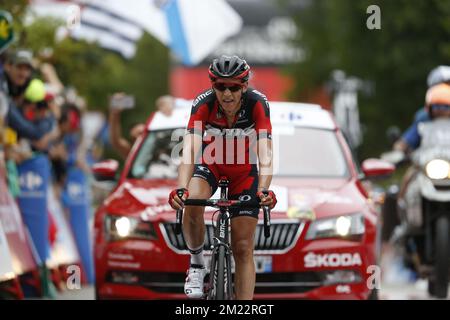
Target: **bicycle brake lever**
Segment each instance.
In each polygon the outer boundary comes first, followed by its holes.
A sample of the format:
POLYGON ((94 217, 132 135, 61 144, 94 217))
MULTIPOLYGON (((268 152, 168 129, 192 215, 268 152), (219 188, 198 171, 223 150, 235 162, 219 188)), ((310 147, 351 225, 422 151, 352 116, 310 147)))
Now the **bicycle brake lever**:
MULTIPOLYGON (((175 232, 177 235, 181 233, 182 227, 182 219, 183 209, 179 209, 177 210, 176 211, 176 219, 175 232)), ((181 189, 180 189, 176 191, 178 196, 183 202, 182 196, 184 195, 184 191, 181 189)))

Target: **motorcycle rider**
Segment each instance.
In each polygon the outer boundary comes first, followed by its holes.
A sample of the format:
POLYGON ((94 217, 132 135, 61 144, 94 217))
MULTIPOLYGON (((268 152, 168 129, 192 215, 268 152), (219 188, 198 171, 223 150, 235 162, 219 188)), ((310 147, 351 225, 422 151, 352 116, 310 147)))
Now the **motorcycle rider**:
MULTIPOLYGON (((445 106, 450 104, 446 102, 446 87, 450 86, 450 66, 441 65, 433 69, 428 75, 427 82, 429 88, 426 95, 426 105, 415 113, 414 122, 394 144, 393 148, 394 152, 392 153, 388 153, 385 159, 392 162, 397 163, 404 159, 406 154, 408 154, 417 149, 420 145, 421 137, 420 139, 419 128, 421 123, 428 122, 435 118, 448 116, 448 112, 445 106)), ((409 168, 406 172, 402 180, 398 196, 399 200, 403 197, 409 182, 411 181, 414 175, 415 171, 413 168, 409 168)))
MULTIPOLYGON (((450 118, 450 66, 441 66, 433 70, 428 77, 428 85, 430 86, 425 97, 425 106, 416 113, 414 122, 403 135, 394 145, 394 151, 384 154, 383 158, 396 164, 403 160, 407 154, 409 154, 419 148, 422 142, 420 131, 420 127, 426 123, 438 118, 450 118)), ((411 196, 414 197, 411 192, 417 187, 414 183, 421 171, 414 165, 407 169, 402 179, 400 187, 396 193, 392 198, 392 206, 390 201, 386 200, 386 205, 383 210, 386 221, 393 221, 395 219, 396 228, 389 230, 392 226, 389 223, 384 227, 386 231, 386 241, 383 245, 383 260, 388 261, 395 258, 394 248, 390 244, 401 242, 406 239, 405 236, 409 233, 410 227, 419 226, 423 223, 421 211, 419 212, 421 205, 414 205, 411 196)), ((412 262, 415 266, 414 270, 422 274, 422 270, 419 255, 410 246, 415 243, 409 239, 407 252, 411 252, 412 262)))
POLYGON ((419 138, 418 143, 420 147, 411 158, 413 165, 407 170, 397 202, 401 224, 394 233, 393 242, 401 244, 405 251, 405 257, 413 266, 420 278, 426 278, 428 282, 428 291, 430 295, 442 298, 447 296, 448 266, 448 219, 445 214, 448 203, 448 198, 445 191, 438 187, 443 183, 448 183, 448 173, 446 169, 431 163, 437 162, 445 164, 448 160, 447 154, 449 150, 448 145, 450 110, 450 84, 441 83, 431 87, 427 92, 425 109, 429 118, 428 123, 423 122, 419 124, 418 129, 419 138), (436 171, 440 175, 445 175, 436 177, 436 171))
MULTIPOLYGON (((407 153, 413 151, 419 147, 420 143, 420 136, 418 131, 418 127, 420 123, 430 121, 431 119, 429 109, 428 111, 426 106, 418 110, 415 115, 413 124, 407 129, 399 140, 394 144, 393 149, 400 152, 407 153)), ((429 74, 427 80, 428 87, 429 89, 439 84, 444 83, 450 84, 450 66, 442 65, 433 69, 429 74)))

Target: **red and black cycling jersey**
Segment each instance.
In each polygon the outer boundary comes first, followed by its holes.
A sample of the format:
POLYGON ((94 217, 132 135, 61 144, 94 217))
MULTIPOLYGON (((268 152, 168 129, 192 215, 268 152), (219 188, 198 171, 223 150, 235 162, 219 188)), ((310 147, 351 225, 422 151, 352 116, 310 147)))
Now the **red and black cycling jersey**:
POLYGON ((271 139, 271 130, 270 113, 268 101, 265 95, 254 89, 248 88, 247 92, 243 93, 241 107, 235 116, 234 125, 230 128, 227 123, 226 118, 218 101, 214 91, 211 89, 206 91, 201 94, 194 100, 188 125, 188 132, 204 135, 205 131, 215 135, 221 134, 226 137, 239 137, 248 136, 250 131, 255 131, 258 139, 262 137, 271 139), (200 127, 195 125, 197 120, 200 127))
POLYGON ((271 139, 271 126, 269 105, 266 96, 254 89, 249 88, 242 96, 242 101, 241 106, 235 116, 233 125, 229 127, 226 117, 220 105, 215 93, 212 89, 206 91, 201 94, 194 100, 190 118, 187 129, 189 133, 198 134, 202 136, 203 140, 203 156, 202 163, 224 165, 240 166, 244 165, 256 168, 256 155, 253 151, 257 140, 263 138, 271 139))
MULTIPOLYGON (((229 199, 245 199, 249 201, 255 199, 259 179, 257 167, 257 157, 253 151, 257 140, 263 138, 271 139, 271 126, 269 105, 266 97, 256 90, 248 88, 247 92, 243 94, 241 106, 235 117, 233 125, 229 127, 225 116, 213 90, 208 90, 201 94, 194 100, 188 127, 188 132, 202 136, 203 145, 200 159, 196 158, 196 163, 192 177, 204 179, 211 187, 211 196, 216 190, 220 176, 227 176, 230 182, 229 189, 229 199)), ((231 217, 244 216, 258 217, 259 209, 230 209, 231 217)))

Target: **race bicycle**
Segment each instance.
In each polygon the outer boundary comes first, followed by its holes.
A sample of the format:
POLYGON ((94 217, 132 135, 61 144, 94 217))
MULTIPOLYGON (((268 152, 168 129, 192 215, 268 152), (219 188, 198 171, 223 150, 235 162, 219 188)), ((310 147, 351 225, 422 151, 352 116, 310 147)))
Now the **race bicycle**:
MULTIPOLYGON (((214 226, 214 214, 212 218, 213 222, 214 234, 213 243, 211 247, 211 256, 209 280, 204 296, 208 300, 229 300, 233 299, 233 290, 231 260, 232 254, 230 242, 230 217, 229 208, 262 208, 264 219, 264 237, 270 237, 270 210, 268 206, 261 206, 258 201, 252 202, 237 200, 228 200, 228 188, 229 182, 226 176, 219 179, 220 199, 188 199, 183 202, 187 206, 194 206, 213 207, 218 209, 215 213, 219 213, 216 220, 216 224, 214 226)), ((182 230, 182 221, 183 209, 176 211, 176 220, 175 233, 180 234, 182 230)), ((181 191, 179 197, 184 196, 181 191)))

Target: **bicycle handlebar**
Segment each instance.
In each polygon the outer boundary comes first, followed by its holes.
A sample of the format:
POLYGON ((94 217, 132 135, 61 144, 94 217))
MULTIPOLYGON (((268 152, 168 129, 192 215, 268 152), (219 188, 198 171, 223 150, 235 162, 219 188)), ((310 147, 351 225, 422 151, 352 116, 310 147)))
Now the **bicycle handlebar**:
MULTIPOLYGON (((188 199, 183 202, 187 206, 206 206, 218 208, 263 208, 264 226, 264 234, 266 238, 270 236, 270 211, 269 207, 260 204, 260 200, 252 202, 236 200, 207 199, 188 199)), ((176 211, 176 223, 175 230, 176 234, 181 234, 182 219, 183 209, 181 209, 176 211)))
POLYGON ((231 200, 209 199, 188 199, 183 202, 187 206, 208 206, 218 208, 232 207, 237 208, 235 207, 242 208, 258 208, 262 206, 257 202, 252 202, 236 200, 231 200))

